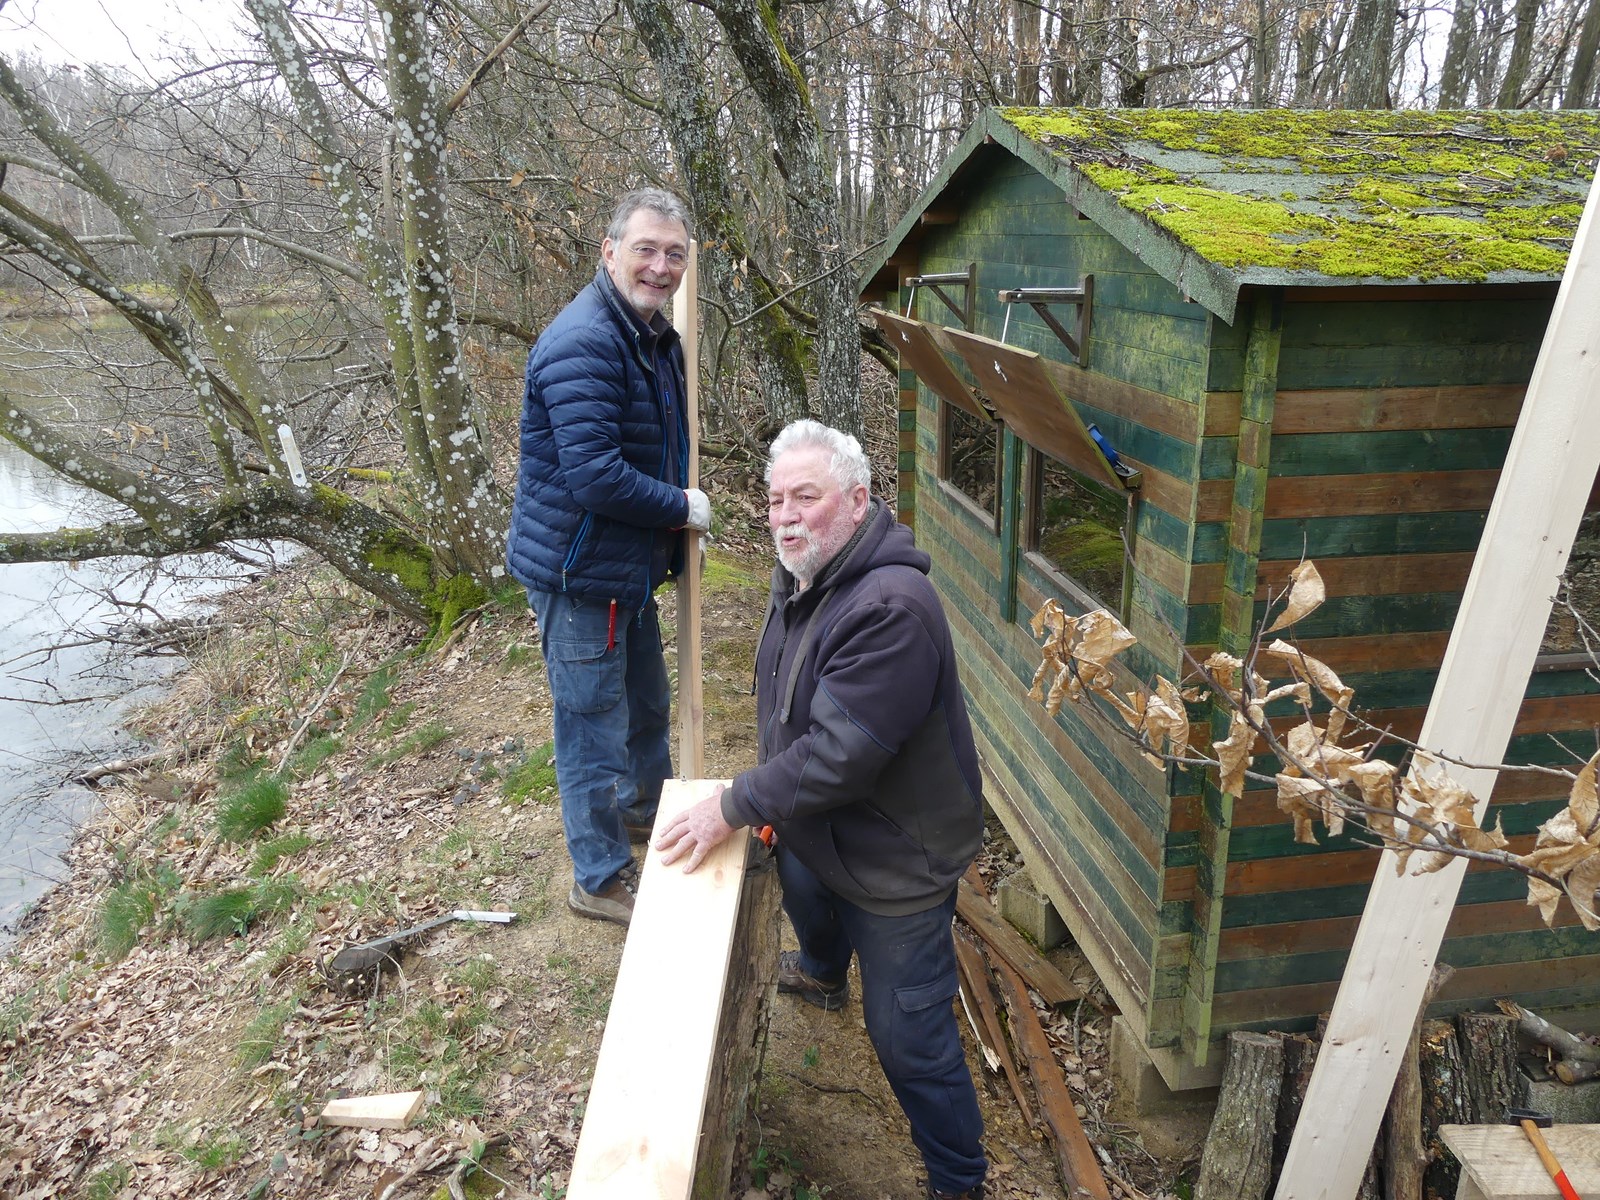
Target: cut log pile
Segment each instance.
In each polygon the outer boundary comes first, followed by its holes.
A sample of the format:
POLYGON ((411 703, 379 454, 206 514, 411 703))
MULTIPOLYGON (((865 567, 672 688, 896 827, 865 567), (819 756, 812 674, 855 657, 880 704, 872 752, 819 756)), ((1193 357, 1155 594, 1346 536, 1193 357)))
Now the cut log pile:
POLYGON ((1041 1123, 1054 1148, 1067 1200, 1111 1200, 1111 1193, 1097 1154, 1082 1126, 1065 1075, 1058 1064, 1029 993, 1037 994, 1047 1007, 1082 1000, 1084 993, 997 914, 975 869, 960 884, 957 911, 971 933, 957 925, 956 942, 962 1001, 987 1064, 1003 1074, 1027 1123, 1037 1131, 1041 1123), (1023 1069, 1038 1103, 1030 1103, 1023 1069), (1008 1021, 1000 1020, 1002 1005, 1008 1021))
MULTIPOLYGON (((1422 1200, 1456 1196, 1461 1170, 1439 1134, 1443 1126, 1499 1124, 1509 1109, 1527 1105, 1526 1084, 1517 1067, 1519 1021, 1523 1033, 1534 1027, 1520 1008, 1514 1012, 1462 1013, 1452 1020, 1420 1020, 1399 1072, 1380 1133, 1357 1194, 1364 1200, 1422 1200)), ((1321 1036, 1317 1034, 1235 1032, 1229 1036, 1226 1067, 1213 1126, 1204 1153, 1194 1200, 1261 1200, 1275 1193, 1292 1132, 1300 1116, 1321 1036)), ((1557 1029, 1568 1052, 1600 1061, 1600 1048, 1557 1029)))

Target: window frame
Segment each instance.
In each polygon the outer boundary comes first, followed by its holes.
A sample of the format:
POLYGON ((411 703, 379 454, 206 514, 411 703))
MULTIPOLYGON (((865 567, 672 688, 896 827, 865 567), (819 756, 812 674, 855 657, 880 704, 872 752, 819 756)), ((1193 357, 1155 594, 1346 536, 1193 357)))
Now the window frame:
POLYGON ((1082 485, 1110 495, 1111 490, 1093 480, 1087 479, 1068 464, 1029 443, 1021 442, 1024 449, 1022 504, 1019 549, 1025 559, 1085 612, 1104 608, 1126 623, 1131 607, 1133 580, 1133 558, 1136 547, 1139 490, 1128 490, 1122 493, 1127 505, 1127 514, 1121 531, 1126 542, 1126 556, 1122 566, 1120 594, 1113 599, 1098 597, 1047 557, 1040 546, 1043 511, 1042 496, 1044 462, 1048 458, 1082 485))
POLYGON ((953 458, 952 453, 951 424, 957 411, 973 420, 978 420, 942 397, 936 397, 939 408, 936 447, 936 477, 942 494, 960 507, 992 533, 998 535, 1000 531, 1003 485, 1004 449, 1003 426, 998 422, 988 422, 988 429, 993 439, 995 492, 992 510, 986 510, 981 503, 962 489, 952 478, 953 458))

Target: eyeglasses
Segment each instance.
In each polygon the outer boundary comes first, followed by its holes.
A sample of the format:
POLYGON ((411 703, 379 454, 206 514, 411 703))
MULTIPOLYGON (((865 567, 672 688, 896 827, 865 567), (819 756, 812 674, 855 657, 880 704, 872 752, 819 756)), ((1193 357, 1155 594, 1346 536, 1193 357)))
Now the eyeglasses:
POLYGON ((652 263, 658 256, 664 259, 670 269, 681 270, 687 266, 688 258, 686 253, 678 250, 664 251, 654 245, 646 244, 639 244, 629 247, 629 253, 638 261, 645 264, 652 263))

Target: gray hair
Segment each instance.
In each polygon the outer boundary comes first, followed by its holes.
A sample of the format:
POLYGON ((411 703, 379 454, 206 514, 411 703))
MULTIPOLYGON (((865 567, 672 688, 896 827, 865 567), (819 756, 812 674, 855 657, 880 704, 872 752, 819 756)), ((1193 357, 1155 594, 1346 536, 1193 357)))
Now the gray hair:
POLYGON ((843 491, 848 492, 858 485, 871 489, 871 466, 857 438, 811 419, 800 419, 786 426, 772 442, 764 481, 770 485, 773 465, 780 456, 794 449, 810 446, 823 450, 829 455, 828 471, 843 491))
POLYGON ((620 242, 628 222, 634 214, 642 209, 650 211, 663 219, 677 222, 683 225, 689 238, 693 237, 692 225, 687 207, 681 199, 672 193, 661 188, 647 187, 627 192, 619 201, 606 231, 606 237, 614 243, 620 242))

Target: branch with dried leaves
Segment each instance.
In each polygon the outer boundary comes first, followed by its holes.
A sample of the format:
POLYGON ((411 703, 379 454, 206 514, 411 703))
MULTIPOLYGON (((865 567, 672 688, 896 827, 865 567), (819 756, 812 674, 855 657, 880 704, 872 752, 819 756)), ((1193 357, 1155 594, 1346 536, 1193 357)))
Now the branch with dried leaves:
POLYGON ((1540 826, 1533 850, 1515 854, 1500 830, 1478 824, 1475 796, 1444 771, 1445 760, 1363 722, 1352 709, 1354 693, 1329 666, 1280 637, 1263 646, 1263 636, 1288 628, 1321 606, 1327 594, 1314 564, 1306 560, 1292 571, 1282 613, 1255 638, 1246 659, 1219 650, 1195 667, 1186 687, 1158 675, 1153 685, 1117 694, 1111 661, 1138 641, 1113 615, 1101 609, 1070 618, 1054 600, 1047 600, 1032 619, 1033 634, 1046 640, 1029 695, 1054 715, 1066 701, 1115 712, 1125 732, 1154 764, 1217 769, 1222 791, 1240 796, 1249 780, 1276 786, 1278 808, 1294 820, 1296 842, 1317 844, 1316 823, 1337 837, 1352 820, 1380 846, 1396 851, 1396 872, 1431 873, 1457 857, 1492 862, 1528 876, 1529 900, 1549 925, 1566 895, 1587 931, 1600 930, 1600 806, 1596 785, 1599 751, 1576 773, 1557 771, 1572 782, 1567 806, 1540 826), (1227 733, 1210 743, 1210 754, 1192 749, 1188 704, 1210 700, 1227 716, 1227 733), (1291 700, 1305 719, 1280 736, 1266 714, 1267 705, 1291 700), (1398 764, 1374 757, 1384 742, 1407 747, 1398 764), (1250 770, 1262 754, 1275 756, 1281 768, 1272 776, 1250 770), (1326 714, 1313 713, 1315 695, 1328 702, 1326 714), (1370 733, 1370 740, 1347 744, 1370 733))

